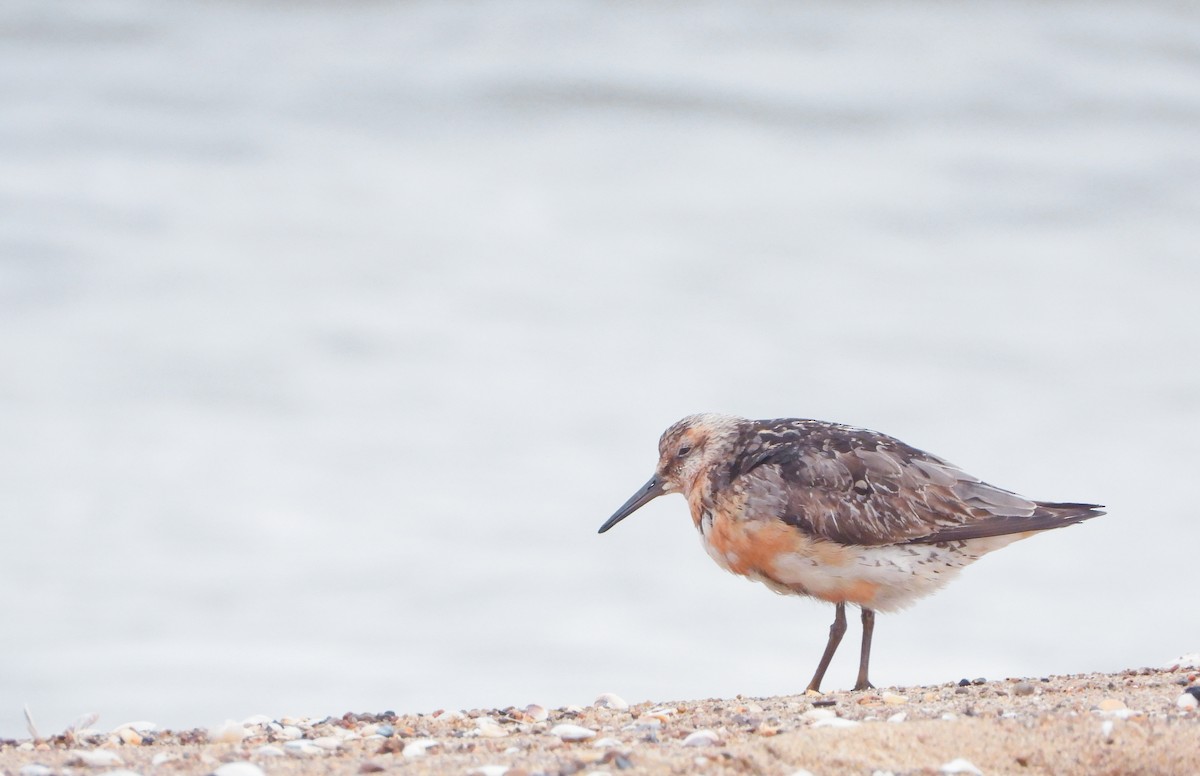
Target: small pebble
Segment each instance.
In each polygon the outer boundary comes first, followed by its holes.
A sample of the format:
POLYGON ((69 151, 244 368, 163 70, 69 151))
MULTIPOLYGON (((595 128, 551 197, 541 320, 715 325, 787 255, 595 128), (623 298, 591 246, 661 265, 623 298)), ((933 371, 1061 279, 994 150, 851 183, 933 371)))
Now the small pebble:
POLYGON ((886 691, 882 693, 882 699, 885 704, 894 705, 904 704, 908 703, 908 697, 886 691))
POLYGON ((415 758, 425 756, 429 749, 440 746, 440 742, 434 739, 415 739, 406 743, 402 751, 402 756, 409 758, 415 758))
POLYGON ((152 757, 151 764, 154 766, 159 766, 168 763, 180 760, 182 759, 180 755, 168 752, 161 752, 152 757))
POLYGON ((907 717, 907 712, 899 712, 887 718, 887 722, 894 723, 900 723, 906 721, 907 717))
POLYGON ((485 765, 475 768, 467 773, 471 776, 504 776, 509 769, 506 765, 485 765))
POLYGON ((1097 707, 1100 711, 1110 712, 1125 709, 1126 705, 1121 700, 1114 698, 1106 698, 1099 703, 1097 707))
POLYGON ((258 766, 252 763, 245 761, 237 761, 224 764, 212 771, 212 776, 264 776, 263 770, 258 766))
POLYGON ((1021 682, 1014 685, 1012 692, 1014 696, 1026 696, 1033 695, 1036 689, 1034 685, 1028 682, 1021 682))
POLYGON ((830 709, 820 708, 814 708, 806 711, 800 715, 802 719, 813 721, 818 721, 837 717, 836 712, 830 709))
POLYGON ((564 741, 582 741, 591 739, 596 736, 596 731, 577 725, 564 723, 557 725, 550 730, 550 734, 558 737, 564 741))
POLYGON ((34 763, 30 763, 21 767, 18 771, 18 776, 50 776, 54 773, 53 769, 45 765, 34 763))
POLYGON ((1106 742, 1111 742, 1113 739, 1114 722, 1111 720, 1105 720, 1101 726, 1101 734, 1106 742))
POLYGON ((254 749, 252 753, 255 757, 262 758, 270 758, 281 757, 285 755, 284 751, 280 748, 269 744, 264 744, 254 749))
POLYGON ((684 746, 707 746, 716 744, 720 741, 719 737, 714 731, 707 729, 702 729, 693 732, 686 737, 681 744, 684 746))
POLYGON ((338 737, 324 736, 311 740, 313 745, 327 751, 333 751, 341 748, 342 744, 338 737))
POLYGON ((982 776, 982 772, 971 762, 963 758, 958 758, 942 765, 939 769, 939 773, 944 774, 971 774, 974 776, 982 776))
POLYGON ((379 764, 371 761, 365 761, 360 766, 358 770, 359 773, 378 773, 386 770, 385 766, 379 764))
MULTIPOLYGON (((1197 698, 1200 693, 1194 693, 1190 691, 1181 694, 1176 700, 1176 706, 1183 710, 1193 710, 1200 706, 1200 699, 1197 698)), ((1197 688, 1189 688, 1192 689, 1199 689, 1197 688)))
POLYGON ((382 724, 377 727, 376 732, 377 734, 386 738, 392 737, 395 733, 395 729, 392 725, 382 724))
POLYGON ((282 738, 286 740, 297 740, 303 738, 304 733, 300 728, 293 725, 285 725, 280 728, 279 735, 282 738))
POLYGON ((317 746, 313 742, 302 739, 285 742, 283 749, 285 754, 296 757, 303 757, 326 754, 327 750, 317 746))
POLYGON ((592 743, 592 746, 596 748, 610 748, 623 746, 620 740, 610 737, 606 737, 597 740, 592 743))
POLYGON ((606 708, 610 708, 616 710, 628 710, 629 704, 618 695, 611 693, 603 693, 596 698, 593 705, 597 707, 606 708))
POLYGON ((833 718, 820 719, 813 723, 812 728, 819 728, 828 727, 833 728, 850 728, 858 726, 862 724, 858 721, 835 717, 833 718))

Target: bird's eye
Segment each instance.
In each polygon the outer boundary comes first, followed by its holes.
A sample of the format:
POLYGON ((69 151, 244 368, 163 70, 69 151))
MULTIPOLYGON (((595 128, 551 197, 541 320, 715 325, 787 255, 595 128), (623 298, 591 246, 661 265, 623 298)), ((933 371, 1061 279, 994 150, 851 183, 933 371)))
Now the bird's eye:
POLYGON ((690 453, 693 448, 689 445, 684 445, 679 448, 677 455, 679 457, 683 457, 690 453))

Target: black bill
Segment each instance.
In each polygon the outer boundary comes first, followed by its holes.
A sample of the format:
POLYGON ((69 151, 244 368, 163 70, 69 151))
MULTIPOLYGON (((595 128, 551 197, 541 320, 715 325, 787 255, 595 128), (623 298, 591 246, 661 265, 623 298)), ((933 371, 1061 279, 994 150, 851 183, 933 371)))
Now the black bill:
POLYGON ((619 522, 653 499, 665 493, 665 483, 662 479, 655 475, 632 497, 615 512, 600 528, 598 532, 603 534, 619 522))

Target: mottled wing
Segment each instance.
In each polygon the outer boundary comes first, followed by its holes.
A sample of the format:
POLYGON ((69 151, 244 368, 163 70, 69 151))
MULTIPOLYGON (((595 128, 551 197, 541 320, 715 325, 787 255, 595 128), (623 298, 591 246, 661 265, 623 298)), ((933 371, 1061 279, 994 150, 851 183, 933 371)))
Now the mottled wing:
POLYGON ((872 431, 813 420, 786 419, 751 423, 722 483, 736 494, 747 517, 775 518, 795 526, 810 535, 845 544, 876 545, 912 542, 931 543, 1048 529, 1102 514, 1089 504, 1047 504, 1033 501, 979 480, 948 462, 888 436, 872 431))

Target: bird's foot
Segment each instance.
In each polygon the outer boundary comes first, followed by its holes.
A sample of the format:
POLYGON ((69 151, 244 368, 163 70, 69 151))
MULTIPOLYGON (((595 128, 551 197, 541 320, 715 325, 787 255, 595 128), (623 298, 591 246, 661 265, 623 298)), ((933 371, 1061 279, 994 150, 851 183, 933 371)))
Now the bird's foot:
POLYGON ((853 688, 854 691, 858 691, 871 689, 875 689, 875 686, 868 681, 859 681, 853 688))

